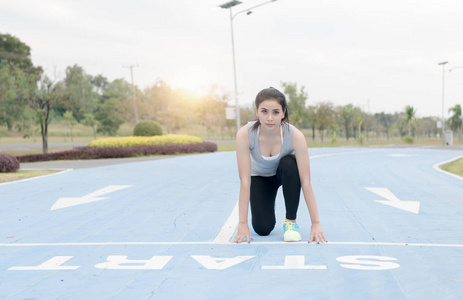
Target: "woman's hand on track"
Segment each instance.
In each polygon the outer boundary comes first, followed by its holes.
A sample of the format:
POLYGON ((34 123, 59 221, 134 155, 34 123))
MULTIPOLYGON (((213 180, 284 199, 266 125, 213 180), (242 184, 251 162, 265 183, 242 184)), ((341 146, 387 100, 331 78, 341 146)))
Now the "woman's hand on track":
POLYGON ((323 233, 322 228, 320 223, 312 223, 310 239, 309 238, 309 243, 313 241, 317 242, 318 243, 326 243, 327 241, 323 233))
POLYGON ((239 223, 238 227, 238 231, 236 237, 233 241, 233 243, 240 243, 246 238, 248 243, 250 243, 252 239, 250 238, 249 227, 247 223, 239 223))

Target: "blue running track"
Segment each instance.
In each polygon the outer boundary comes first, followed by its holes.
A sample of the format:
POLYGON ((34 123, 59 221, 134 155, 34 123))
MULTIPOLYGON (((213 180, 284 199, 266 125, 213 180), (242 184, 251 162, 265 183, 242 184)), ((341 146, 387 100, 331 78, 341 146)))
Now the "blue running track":
POLYGON ((229 242, 235 233, 237 219, 236 210, 239 182, 234 152, 203 154, 69 171, 35 179, 0 185, 0 299, 426 299, 463 299, 463 179, 436 170, 435 164, 463 155, 461 151, 377 148, 310 148, 312 182, 327 244, 308 244, 310 221, 306 205, 302 198, 298 215, 303 241, 296 243, 282 243, 283 232, 284 202, 280 191, 277 197, 277 225, 269 237, 259 237, 251 229, 252 244, 233 244, 229 242))

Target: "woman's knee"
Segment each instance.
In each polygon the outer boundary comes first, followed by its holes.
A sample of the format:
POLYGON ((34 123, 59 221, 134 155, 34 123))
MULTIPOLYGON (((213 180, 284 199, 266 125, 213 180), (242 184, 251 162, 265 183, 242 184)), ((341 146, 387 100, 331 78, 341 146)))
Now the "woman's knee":
POLYGON ((287 155, 280 160, 279 165, 279 169, 283 172, 284 172, 291 171, 289 172, 297 171, 297 164, 296 159, 294 155, 287 155))
POLYGON ((254 224, 253 222, 253 228, 256 233, 261 236, 268 236, 273 230, 275 226, 275 223, 261 224, 254 224))

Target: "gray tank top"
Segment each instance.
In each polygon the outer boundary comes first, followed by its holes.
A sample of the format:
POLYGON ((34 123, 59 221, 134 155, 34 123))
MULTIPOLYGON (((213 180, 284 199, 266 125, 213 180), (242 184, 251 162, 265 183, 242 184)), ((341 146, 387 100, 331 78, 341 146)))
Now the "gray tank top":
POLYGON ((247 123, 249 141, 250 147, 251 169, 251 176, 258 176, 269 177, 275 175, 281 158, 290 154, 294 154, 293 145, 293 135, 295 127, 292 125, 284 122, 282 123, 283 133, 283 137, 281 150, 277 158, 275 159, 264 158, 261 154, 259 145, 258 136, 259 130, 252 130, 252 128, 257 121, 253 121, 247 123))

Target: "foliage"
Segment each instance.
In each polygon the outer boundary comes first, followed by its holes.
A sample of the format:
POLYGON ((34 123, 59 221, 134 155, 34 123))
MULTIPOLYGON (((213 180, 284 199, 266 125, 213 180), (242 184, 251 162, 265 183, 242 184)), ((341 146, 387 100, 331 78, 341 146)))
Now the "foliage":
POLYGON ((31 60, 30 47, 12 35, 6 34, 0 34, 0 123, 6 123, 10 132, 13 128, 13 123, 21 117, 28 103, 31 87, 34 91, 38 79, 41 75, 43 71, 40 67, 34 67, 31 60))
POLYGON ((405 143, 409 144, 413 144, 414 142, 414 140, 412 136, 405 136, 402 138, 405 143))
POLYGON ((199 142, 201 143, 183 144, 146 145, 127 147, 78 147, 68 151, 58 152, 43 154, 22 155, 16 158, 21 162, 31 162, 57 160, 69 160, 92 159, 115 158, 133 157, 151 155, 167 155, 179 153, 194 153, 213 152, 217 151, 217 144, 209 142, 199 142))
POLYGON ((173 144, 181 144, 200 143, 203 141, 198 137, 188 135, 184 135, 166 134, 168 135, 145 137, 138 136, 136 137, 123 137, 105 138, 92 141, 87 145, 90 147, 126 147, 142 145, 150 145, 173 144))
POLYGON ((110 98, 103 103, 99 104, 97 109, 95 113, 95 118, 99 123, 97 128, 97 132, 110 135, 116 135, 118 128, 119 130, 120 125, 124 123, 123 114, 119 111, 119 107, 122 102, 115 98, 110 98))
POLYGON ((456 104, 455 106, 449 109, 449 113, 452 112, 452 116, 450 117, 449 122, 450 127, 454 132, 458 132, 459 138, 460 140, 461 138, 461 133, 463 125, 462 116, 462 109, 460 104, 456 104))
POLYGON ((94 87, 91 75, 85 73, 84 69, 76 64, 75 65, 66 67, 64 82, 64 96, 61 102, 55 108, 61 116, 67 111, 72 111, 74 117, 77 121, 81 121, 86 113, 94 113, 98 103, 97 93, 94 92, 94 87))
POLYGON ((289 82, 282 82, 281 84, 284 89, 284 94, 287 95, 288 100, 288 104, 289 122, 297 127, 302 127, 307 125, 310 121, 310 117, 306 108, 305 104, 308 97, 303 85, 298 92, 297 84, 289 82))
POLYGON ((84 118, 81 122, 82 125, 87 126, 92 128, 94 139, 96 139, 96 130, 99 123, 97 120, 96 121, 93 114, 85 114, 84 118))
POLYGON ((153 121, 147 120, 146 120, 139 122, 135 127, 133 133, 134 136, 157 136, 162 135, 162 129, 159 123, 153 121))
POLYGON ((413 107, 409 105, 408 104, 405 108, 406 121, 408 126, 408 137, 411 137, 411 126, 415 124, 416 120, 415 116, 416 112, 416 109, 413 107))
POLYGON ((53 113, 53 109, 54 105, 62 99, 63 95, 63 87, 62 82, 57 82, 52 80, 46 76, 43 76, 39 83, 39 88, 32 93, 30 104, 31 108, 35 111, 37 120, 40 126, 41 130, 43 150, 44 154, 48 152, 48 126, 52 120, 53 113))
POLYGON ((196 113, 199 119, 199 123, 205 126, 207 133, 209 139, 211 134, 214 130, 214 128, 220 128, 222 132, 229 123, 226 122, 225 115, 225 108, 229 99, 227 94, 220 91, 217 86, 212 86, 207 95, 200 98, 197 104, 196 113))
POLYGON ((65 122, 65 126, 70 128, 71 132, 71 141, 73 141, 73 127, 78 123, 74 117, 73 112, 71 111, 66 111, 63 116, 64 116, 65 122))
POLYGON ((324 133, 325 129, 329 129, 329 128, 333 123, 335 119, 334 110, 333 104, 329 102, 319 102, 316 106, 315 113, 317 117, 315 120, 316 125, 320 133, 321 141, 323 142, 324 133))
POLYGON ((5 65, 16 66, 26 73, 34 73, 38 74, 42 73, 41 67, 35 68, 32 63, 31 58, 31 50, 29 46, 22 42, 17 38, 9 34, 0 34, 0 67, 5 65))
POLYGON ((349 140, 349 131, 350 125, 352 122, 354 118, 354 106, 351 104, 347 104, 347 105, 338 107, 338 112, 340 120, 344 127, 346 139, 349 140))
POLYGON ((0 173, 15 172, 20 168, 20 165, 16 157, 13 156, 8 154, 0 154, 0 173))

